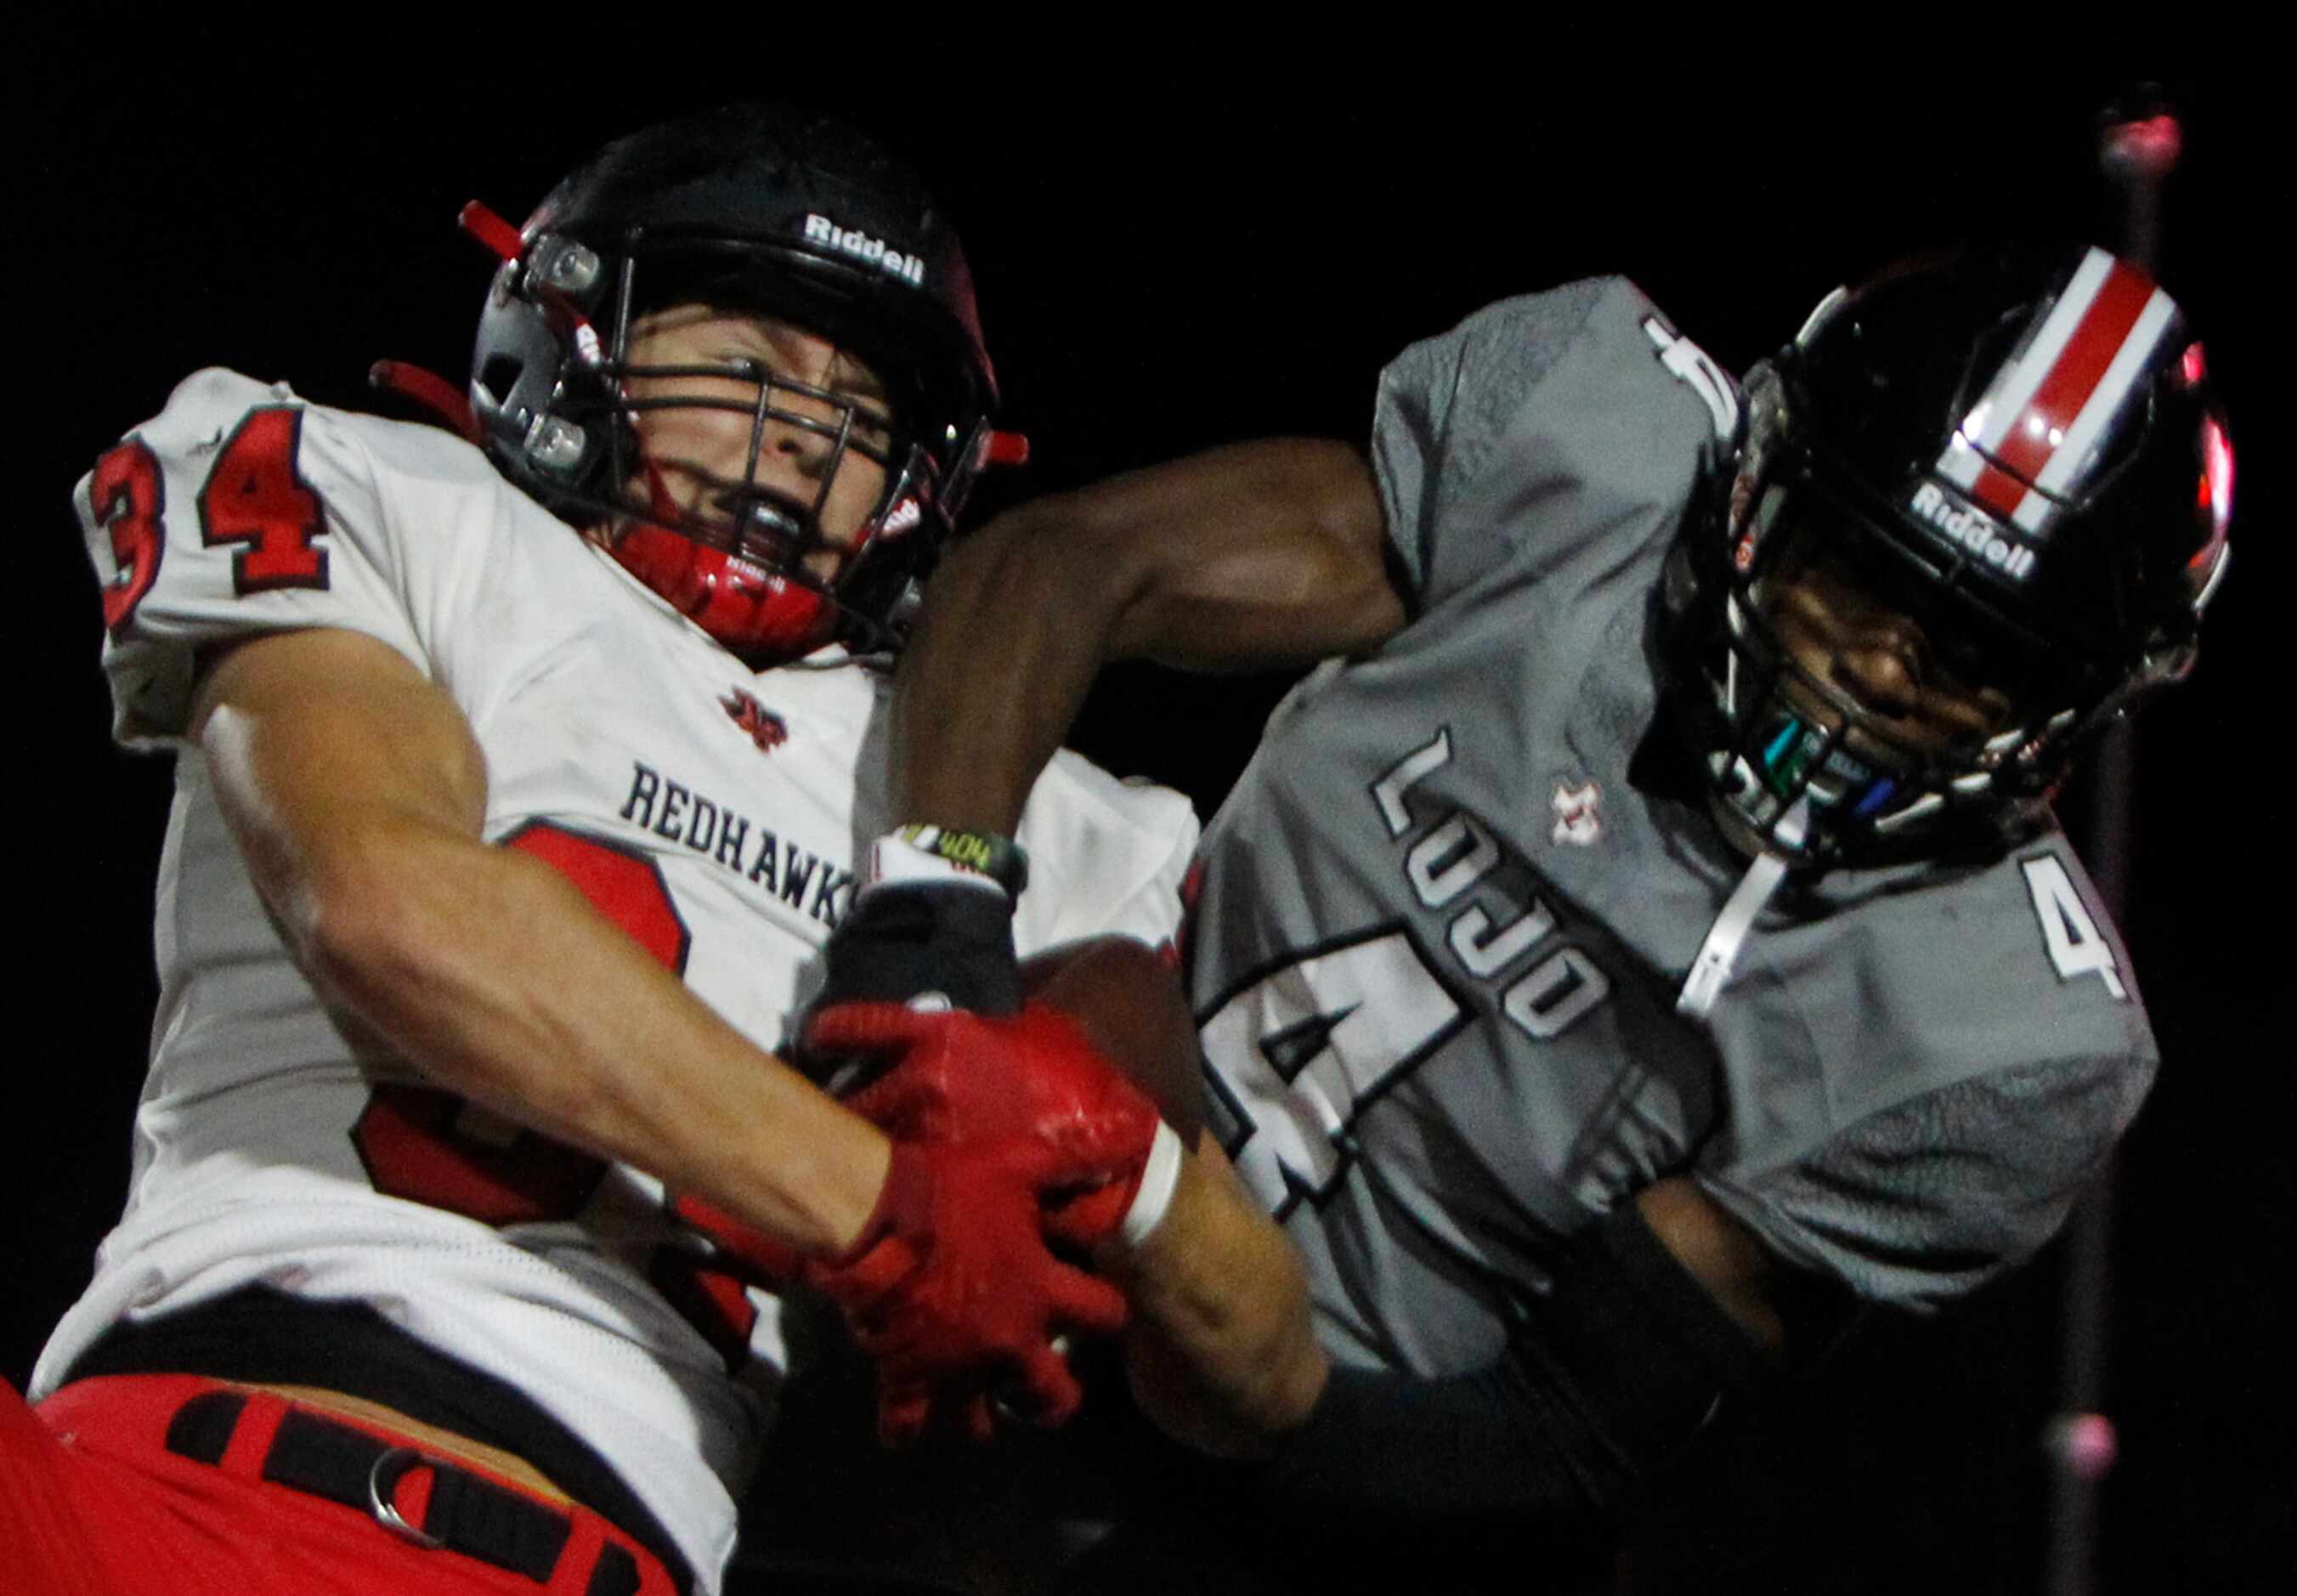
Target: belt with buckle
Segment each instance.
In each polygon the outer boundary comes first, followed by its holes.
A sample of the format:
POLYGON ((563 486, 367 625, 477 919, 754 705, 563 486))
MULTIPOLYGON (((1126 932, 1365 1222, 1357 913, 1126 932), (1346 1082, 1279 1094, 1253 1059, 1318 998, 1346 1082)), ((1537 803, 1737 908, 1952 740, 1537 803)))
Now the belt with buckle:
MULTIPOLYGON (((465 1555, 540 1584, 548 1584, 576 1527, 575 1514, 597 1517, 583 1509, 560 1510, 448 1460, 274 1398, 253 1398, 240 1390, 220 1389, 194 1395, 175 1412, 164 1441, 169 1452, 205 1464, 219 1465, 251 1403, 260 1409, 276 1401, 284 1410, 259 1464, 259 1478, 366 1513, 390 1532, 419 1546, 465 1555), (431 1472, 431 1485, 419 1525, 404 1516, 395 1496, 402 1478, 420 1468, 431 1472)), ((603 1539, 583 1590, 585 1596, 640 1596, 672 1588, 658 1565, 613 1539, 603 1539)))

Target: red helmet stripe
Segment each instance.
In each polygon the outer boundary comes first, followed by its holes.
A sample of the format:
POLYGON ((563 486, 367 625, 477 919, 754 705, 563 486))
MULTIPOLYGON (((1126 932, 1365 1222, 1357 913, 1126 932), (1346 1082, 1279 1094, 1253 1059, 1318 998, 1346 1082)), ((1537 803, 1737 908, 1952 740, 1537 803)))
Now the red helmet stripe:
POLYGON ((2119 341, 2112 358, 2054 446, 2051 458, 2034 478, 2037 493, 2029 503, 2021 507, 2020 521, 2025 524, 2046 513, 2041 495, 2064 497, 2087 460, 2093 446, 2132 393, 2176 316, 2175 306, 2169 297, 2141 276, 2138 284, 2145 292, 2137 314, 2119 341))
POLYGON ((2031 398, 2005 430, 1995 454, 2001 465, 2031 482, 2040 476, 2063 438, 2064 432, 2087 404, 2126 341, 2153 292, 2152 284, 2130 267, 2116 261, 2063 347, 2046 368, 2031 398))
POLYGON ((2099 249, 2091 249, 2026 346, 2002 367, 1942 456, 1938 469, 1989 510, 2035 532, 2042 530, 2054 508, 2049 495, 2063 491, 2083 464, 2090 447, 2124 401, 2174 315, 2174 307, 2144 272, 2099 249))
POLYGON ((1998 515, 2005 517, 2012 515, 2029 491, 2027 484, 1990 463, 1981 461, 1972 481, 1968 485, 1971 498, 1998 515))

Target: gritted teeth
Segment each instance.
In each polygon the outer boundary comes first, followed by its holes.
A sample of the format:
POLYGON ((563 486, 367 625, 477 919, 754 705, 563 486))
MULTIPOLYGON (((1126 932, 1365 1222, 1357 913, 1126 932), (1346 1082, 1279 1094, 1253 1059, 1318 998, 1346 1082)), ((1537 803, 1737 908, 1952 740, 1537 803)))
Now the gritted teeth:
POLYGON ((783 506, 753 499, 742 511, 745 531, 760 531, 776 539, 795 542, 803 537, 803 523, 802 519, 783 506))
POLYGON ((746 493, 735 490, 714 496, 710 506, 729 518, 723 532, 730 552, 748 560, 770 564, 788 561, 818 540, 811 535, 807 508, 768 489, 753 489, 746 493))

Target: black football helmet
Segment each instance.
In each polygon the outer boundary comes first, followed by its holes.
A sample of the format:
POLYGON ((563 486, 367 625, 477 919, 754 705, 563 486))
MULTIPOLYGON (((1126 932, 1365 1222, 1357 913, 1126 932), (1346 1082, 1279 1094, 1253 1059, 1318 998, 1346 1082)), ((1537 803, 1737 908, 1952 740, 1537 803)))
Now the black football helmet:
POLYGON ((2226 567, 2233 476, 2232 443, 2209 389, 2205 358, 2176 303, 2139 267, 2096 248, 1964 251, 1902 264, 1822 302, 1792 343, 1748 376, 1742 442, 1672 556, 1664 589, 1665 665, 1672 698, 1711 779, 1726 830, 1804 868, 1889 862, 2028 824, 2083 736, 2191 669, 2201 614, 2226 567), (1796 663, 1766 609, 1766 587, 1816 557, 1849 574, 1881 605, 1914 619, 1942 675, 2006 695, 2010 712, 1999 731, 1947 751, 1914 745, 1842 686, 1796 663))
POLYGON ((465 222, 504 257, 479 325, 468 398, 484 446, 504 473, 555 513, 577 525, 611 528, 619 561, 729 649, 755 663, 793 657, 837 635, 872 649, 896 640, 898 614, 940 547, 991 450, 995 377, 980 332, 970 275, 955 233, 914 174, 862 135, 819 118, 763 104, 730 105, 646 129, 613 144, 561 183, 516 233, 483 213, 465 222), (633 320, 648 310, 690 302, 779 317, 866 361, 885 384, 893 417, 890 448, 865 440, 851 399, 778 377, 753 362, 642 371, 628 362, 633 320), (752 417, 750 466, 708 517, 672 506, 639 447, 631 415, 650 405, 718 403, 752 417), (885 466, 885 489, 832 581, 819 582, 799 562, 821 542, 817 517, 847 449, 885 466), (833 451, 809 506, 752 486, 769 421, 827 438, 833 451), (720 375, 750 386, 753 400, 630 399, 632 377, 720 375))

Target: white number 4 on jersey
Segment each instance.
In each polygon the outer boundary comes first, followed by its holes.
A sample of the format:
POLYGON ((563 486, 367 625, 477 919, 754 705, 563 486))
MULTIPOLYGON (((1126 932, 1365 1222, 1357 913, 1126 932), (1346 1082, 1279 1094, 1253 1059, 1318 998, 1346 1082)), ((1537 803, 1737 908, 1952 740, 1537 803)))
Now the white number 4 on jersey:
POLYGON ((2059 858, 2046 855, 2022 861, 2022 867, 2050 957, 2061 979, 2070 981, 2084 975, 2097 975, 2115 999, 2126 1000, 2127 992, 2110 945, 2088 911, 2059 858))

